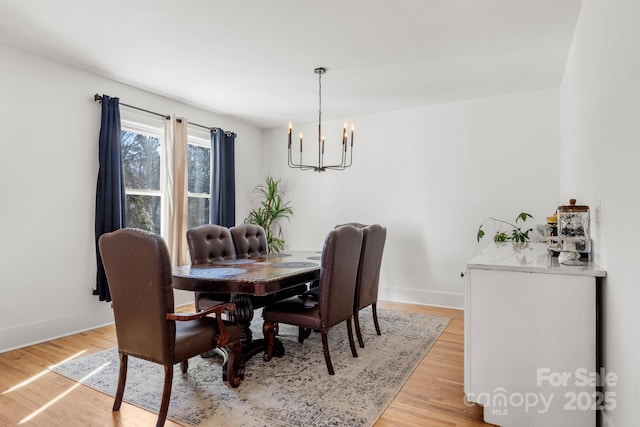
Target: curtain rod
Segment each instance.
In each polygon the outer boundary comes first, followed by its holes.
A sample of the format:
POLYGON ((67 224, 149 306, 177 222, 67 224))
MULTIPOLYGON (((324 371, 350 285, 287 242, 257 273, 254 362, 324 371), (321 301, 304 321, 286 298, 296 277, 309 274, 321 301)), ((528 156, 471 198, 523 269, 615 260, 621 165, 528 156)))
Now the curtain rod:
MULTIPOLYGON (((171 118, 170 115, 166 115, 130 105, 120 102, 119 104, 127 107, 141 111, 164 118, 168 120, 171 118)), ((217 128, 206 126, 191 122, 187 121, 187 124, 199 127, 210 130, 210 131, 217 132, 217 128)), ((96 93, 94 96, 94 102, 102 102, 102 96, 96 93)), ((228 131, 224 134, 230 135, 237 136, 237 133, 228 131)), ((179 122, 182 122, 182 119, 179 118, 175 119, 179 122)))
MULTIPOLYGON (((134 109, 141 111, 161 117, 162 117, 168 120, 171 116, 155 112, 141 108, 130 105, 120 102, 119 105, 121 105, 134 109)), ((102 102, 102 96, 96 93, 94 96, 94 101, 97 102, 102 102)))
MULTIPOLYGON (((212 131, 215 133, 217 132, 218 128, 217 128, 206 126, 199 124, 193 122, 187 121, 188 124, 212 131)), ((236 136, 238 135, 234 132, 228 131, 224 131, 225 134, 230 136, 231 135, 236 136)), ((176 121, 181 122, 182 122, 182 118, 177 118, 176 121)))

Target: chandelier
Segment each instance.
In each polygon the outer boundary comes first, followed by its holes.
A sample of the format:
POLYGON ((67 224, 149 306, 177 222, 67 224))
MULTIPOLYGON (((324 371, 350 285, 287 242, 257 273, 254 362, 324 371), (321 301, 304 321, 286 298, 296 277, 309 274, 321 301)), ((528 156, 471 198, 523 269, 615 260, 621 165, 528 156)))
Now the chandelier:
POLYGON ((322 117, 321 109, 322 105, 322 92, 321 81, 322 75, 326 73, 327 69, 323 67, 313 69, 318 76, 319 95, 318 132, 317 140, 318 142, 318 161, 317 165, 302 164, 303 142, 303 137, 302 132, 299 136, 299 158, 298 163, 295 163, 292 157, 292 124, 289 122, 288 135, 288 165, 292 168, 297 168, 301 170, 310 170, 322 172, 328 169, 333 170, 343 170, 352 165, 353 144, 354 136, 354 127, 352 123, 350 134, 350 144, 347 140, 347 124, 344 125, 342 137, 341 159, 339 164, 324 165, 325 138, 322 132, 322 125, 321 121, 322 117))

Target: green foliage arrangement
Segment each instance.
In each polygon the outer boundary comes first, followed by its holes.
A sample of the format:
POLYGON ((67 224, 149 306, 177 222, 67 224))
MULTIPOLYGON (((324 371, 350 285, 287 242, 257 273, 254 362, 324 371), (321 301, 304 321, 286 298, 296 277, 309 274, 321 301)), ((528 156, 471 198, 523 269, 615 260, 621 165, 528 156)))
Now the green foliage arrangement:
POLYGON ((259 207, 253 209, 249 212, 249 216, 245 219, 245 223, 250 223, 263 227, 267 235, 267 243, 269 253, 278 253, 284 249, 284 241, 282 238, 282 230, 279 222, 282 218, 289 220, 293 213, 293 208, 289 205, 289 201, 283 202, 282 198, 282 194, 279 188, 280 180, 274 180, 269 174, 265 180, 265 184, 258 185, 254 188, 254 192, 259 194, 262 199, 259 207))
MULTIPOLYGON (((533 216, 525 212, 522 212, 516 217, 515 224, 499 219, 489 217, 487 220, 493 220, 496 225, 496 232, 493 238, 494 242, 521 242, 523 243, 529 241, 529 232, 533 231, 533 229, 529 228, 523 231, 524 224, 527 220, 529 218, 533 219, 533 216), (500 224, 505 224, 511 227, 510 233, 502 231, 499 227, 500 224), (519 221, 523 224, 518 225, 519 221)), ((479 227, 477 233, 477 241, 479 242, 485 235, 483 228, 485 220, 479 227)))

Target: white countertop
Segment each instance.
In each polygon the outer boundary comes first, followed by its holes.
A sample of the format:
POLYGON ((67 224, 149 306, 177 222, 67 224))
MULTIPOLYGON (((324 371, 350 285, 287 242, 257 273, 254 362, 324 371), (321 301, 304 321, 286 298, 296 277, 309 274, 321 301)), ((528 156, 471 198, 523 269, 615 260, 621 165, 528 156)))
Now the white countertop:
POLYGON ((557 256, 553 257, 549 252, 544 243, 491 243, 467 263, 467 269, 479 269, 537 273, 586 276, 595 277, 606 277, 606 271, 590 261, 581 259, 585 265, 577 266, 560 265, 557 256))

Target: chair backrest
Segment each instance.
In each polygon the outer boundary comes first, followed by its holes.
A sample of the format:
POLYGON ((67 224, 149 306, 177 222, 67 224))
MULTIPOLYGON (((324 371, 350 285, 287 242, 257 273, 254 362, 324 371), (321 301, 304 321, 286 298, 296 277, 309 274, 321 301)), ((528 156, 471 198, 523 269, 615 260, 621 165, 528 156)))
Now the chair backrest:
POLYGON ((172 357, 175 338, 175 321, 166 320, 166 313, 174 311, 171 264, 166 244, 160 236, 142 230, 127 228, 104 234, 99 238, 99 247, 112 299, 118 345, 120 351, 156 362, 163 363, 172 357))
POLYGON ((358 310, 377 302, 378 290, 381 265, 386 236, 386 228, 377 224, 373 224, 362 228, 363 234, 363 241, 358 270, 357 283, 354 306, 358 310))
POLYGON ((268 253, 267 238, 264 228, 258 225, 250 224, 240 224, 230 229, 230 231, 235 247, 236 254, 238 258, 247 258, 251 256, 263 255, 268 253))
POLYGON ((223 226, 212 224, 206 224, 187 230, 186 234, 189 251, 192 264, 205 264, 226 259, 236 259, 236 254, 234 244, 229 229, 223 226))
POLYGON ((349 223, 339 224, 334 227, 334 228, 338 228, 345 225, 349 225, 353 226, 357 228, 363 228, 367 226, 366 224, 359 223, 355 222, 351 222, 349 223))
POLYGON ((333 229, 327 236, 323 247, 319 283, 319 290, 318 303, 323 327, 330 327, 352 317, 357 274, 363 235, 362 231, 352 226, 348 225, 333 229))

